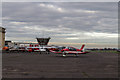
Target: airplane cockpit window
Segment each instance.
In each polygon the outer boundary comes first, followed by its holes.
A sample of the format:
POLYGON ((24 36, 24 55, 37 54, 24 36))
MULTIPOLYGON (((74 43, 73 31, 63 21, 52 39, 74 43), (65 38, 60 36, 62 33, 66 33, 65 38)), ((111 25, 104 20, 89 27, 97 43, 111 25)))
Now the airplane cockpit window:
POLYGON ((72 47, 69 47, 69 50, 74 51, 76 51, 76 49, 72 47))
POLYGON ((64 48, 67 49, 69 49, 69 47, 64 48))
POLYGON ((62 47, 62 49, 65 49, 65 47, 62 47))

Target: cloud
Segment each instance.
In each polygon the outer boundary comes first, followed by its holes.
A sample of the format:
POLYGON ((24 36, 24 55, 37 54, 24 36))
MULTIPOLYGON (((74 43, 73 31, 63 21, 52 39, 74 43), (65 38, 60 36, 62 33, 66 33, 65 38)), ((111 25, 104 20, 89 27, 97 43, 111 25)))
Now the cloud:
POLYGON ((10 24, 17 25, 27 24, 24 22, 10 22, 10 24))
POLYGON ((95 32, 91 33, 84 33, 87 35, 92 35, 90 36, 95 37, 102 38, 100 37, 105 38, 109 37, 112 38, 118 38, 118 34, 113 33, 115 34, 104 33, 98 33, 95 32))
POLYGON ((79 43, 80 41, 83 42, 87 41, 89 43, 94 43, 92 42, 99 43, 106 43, 104 42, 111 43, 117 43, 118 25, 118 6, 116 2, 111 3, 107 2, 103 3, 105 2, 99 3, 101 2, 66 2, 43 2, 31 3, 33 2, 19 3, 20 2, 8 3, 4 2, 2 6, 3 7, 2 11, 3 15, 2 19, 3 21, 2 23, 4 27, 5 27, 7 31, 6 35, 7 39, 9 39, 17 41, 23 40, 28 41, 36 41, 35 38, 36 37, 46 37, 52 37, 51 43, 52 42, 64 42, 75 43, 73 42, 79 43))
POLYGON ((75 40, 80 38, 74 37, 71 38, 65 38, 68 39, 75 39, 75 40))
POLYGON ((49 8, 55 10, 59 12, 65 12, 65 10, 59 7, 55 6, 51 4, 44 4, 43 3, 39 4, 40 7, 44 7, 49 8))
POLYGON ((94 14, 98 12, 97 11, 89 10, 75 10, 75 12, 82 13, 94 14))

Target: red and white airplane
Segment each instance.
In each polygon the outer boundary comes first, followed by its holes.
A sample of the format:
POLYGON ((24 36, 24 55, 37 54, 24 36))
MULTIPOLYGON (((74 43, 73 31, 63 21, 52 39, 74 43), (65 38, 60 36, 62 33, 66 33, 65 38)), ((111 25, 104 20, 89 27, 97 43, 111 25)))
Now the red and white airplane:
POLYGON ((86 52, 83 50, 85 45, 81 45, 83 46, 79 49, 72 47, 62 47, 61 49, 51 50, 49 51, 56 54, 62 54, 62 56, 66 56, 66 54, 76 54, 74 55, 78 56, 78 54, 84 54, 88 53, 86 50, 86 52))

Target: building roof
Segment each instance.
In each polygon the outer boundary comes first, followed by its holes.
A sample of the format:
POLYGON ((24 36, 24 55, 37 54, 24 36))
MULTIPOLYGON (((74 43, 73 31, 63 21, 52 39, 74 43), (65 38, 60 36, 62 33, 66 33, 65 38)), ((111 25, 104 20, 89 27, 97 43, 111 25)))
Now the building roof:
POLYGON ((49 41, 51 38, 49 37, 47 38, 36 38, 40 46, 41 45, 47 45, 49 41))
POLYGON ((0 26, 0 28, 5 29, 5 28, 0 26))
POLYGON ((5 28, 1 27, 0 28, 0 32, 6 33, 5 32, 5 28))

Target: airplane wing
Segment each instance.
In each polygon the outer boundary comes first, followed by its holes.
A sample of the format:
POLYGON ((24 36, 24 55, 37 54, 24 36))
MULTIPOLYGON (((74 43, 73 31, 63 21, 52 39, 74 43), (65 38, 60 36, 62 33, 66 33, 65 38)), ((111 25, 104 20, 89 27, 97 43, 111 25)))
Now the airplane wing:
POLYGON ((85 54, 89 52, 87 52, 75 51, 69 51, 59 52, 51 50, 50 51, 50 52, 58 54, 66 53, 67 54, 85 54))
POLYGON ((50 50, 50 52, 58 54, 62 54, 62 52, 58 52, 56 51, 50 50))
POLYGON ((85 54, 89 52, 85 52, 77 51, 65 51, 65 53, 72 54, 85 54))

